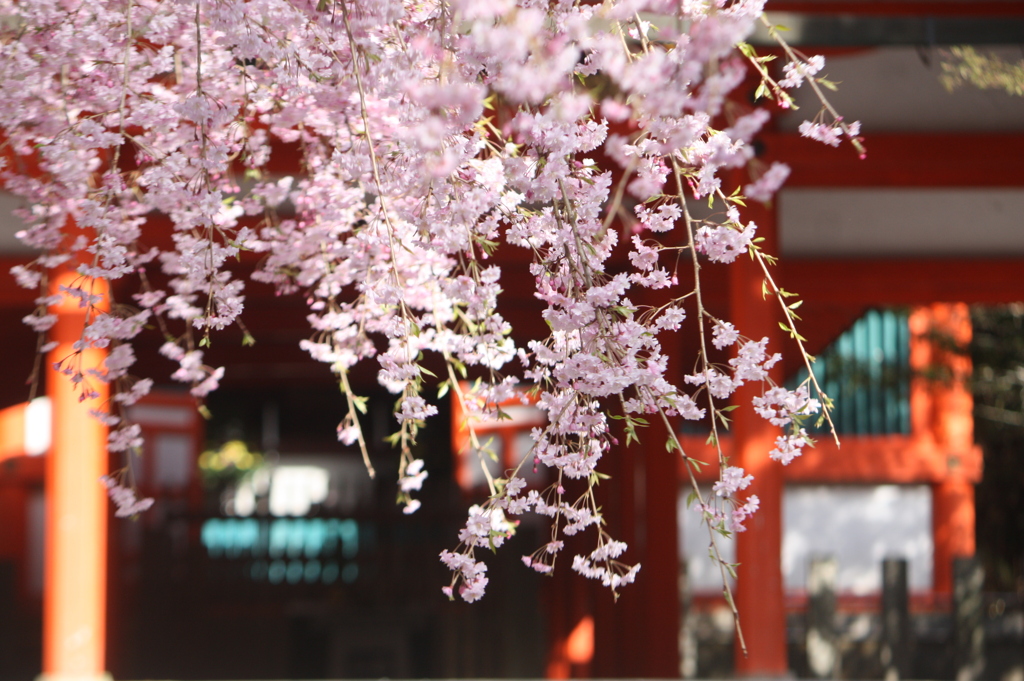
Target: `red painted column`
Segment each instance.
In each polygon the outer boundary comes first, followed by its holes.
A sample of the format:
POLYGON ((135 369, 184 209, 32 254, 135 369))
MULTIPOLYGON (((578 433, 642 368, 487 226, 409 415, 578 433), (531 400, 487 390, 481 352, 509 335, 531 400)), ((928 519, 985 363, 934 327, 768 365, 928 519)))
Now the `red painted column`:
MULTIPOLYGON (((612 524, 608 529, 615 539, 625 541, 630 547, 620 559, 629 564, 638 563, 642 565, 635 582, 622 588, 618 601, 614 602, 606 587, 592 582, 595 647, 593 664, 589 670, 597 677, 640 678, 677 678, 680 672, 679 643, 680 616, 678 595, 679 553, 678 548, 677 501, 679 493, 679 452, 666 450, 665 443, 670 433, 657 415, 646 415, 651 426, 638 429, 640 441, 627 446, 624 430, 616 425, 618 442, 601 462, 602 470, 613 477, 597 487, 598 501, 612 524)), ((661 292, 639 289, 632 300, 640 306, 658 306, 668 302, 668 296, 661 292)), ((663 349, 669 358, 668 377, 680 376, 677 355, 670 344, 663 349)), ((666 343, 678 342, 677 336, 666 334, 660 339, 666 343)))
MULTIPOLYGON (((643 508, 644 478, 644 451, 636 442, 626 448, 624 433, 618 432, 619 444, 606 454, 601 463, 608 461, 604 471, 612 477, 597 488, 598 501, 604 513, 610 520, 610 532, 615 539, 626 542, 630 548, 620 559, 631 564, 639 562, 643 565, 635 583, 621 588, 619 600, 614 601, 608 588, 595 581, 588 582, 595 623, 595 653, 591 671, 598 678, 623 678, 648 676, 645 656, 651 653, 644 637, 648 634, 645 584, 647 560, 642 531, 645 520, 643 508)), ((582 554, 593 550, 594 540, 589 536, 582 540, 582 554)), ((657 441, 644 442, 645 446, 657 446, 657 441)))
MULTIPOLYGON (((760 497, 760 510, 746 523, 747 531, 737 534, 737 560, 739 566, 735 599, 747 648, 745 657, 737 641, 735 656, 735 669, 738 676, 778 677, 788 674, 785 610, 781 566, 783 467, 767 457, 780 431, 755 413, 751 406, 752 398, 761 394, 762 386, 748 384, 737 390, 732 400, 740 407, 732 412, 732 434, 736 444, 732 464, 743 468, 756 479, 746 491, 760 497)), ((742 335, 753 340, 769 337, 769 352, 782 352, 778 302, 762 295, 763 273, 758 264, 745 255, 730 266, 730 319, 742 335)), ((758 225, 757 236, 766 238, 761 245, 768 254, 777 253, 775 210, 752 204, 746 215, 758 225)), ((772 372, 772 379, 781 384, 782 378, 778 365, 772 372)), ((778 278, 777 266, 771 274, 778 278)))
MULTIPOLYGON (((73 354, 72 344, 81 338, 86 311, 79 307, 76 300, 66 296, 53 310, 59 318, 49 337, 59 345, 48 355, 47 393, 52 402, 53 438, 46 464, 46 525, 43 624, 43 679, 48 681, 101 679, 105 677, 105 645, 107 506, 106 490, 99 478, 108 472, 107 428, 88 415, 88 410, 102 408, 108 397, 107 385, 95 379, 88 380, 90 388, 100 394, 97 398, 80 400, 81 388, 54 370, 52 366, 73 354)), ((89 349, 82 353, 82 370, 100 367, 107 353, 102 349, 89 349)), ((79 280, 73 273, 63 273, 53 283, 50 295, 59 295, 58 285, 68 286, 79 280)), ((93 293, 106 294, 106 284, 93 281, 93 293)))
POLYGON ((975 550, 975 510, 974 487, 964 464, 973 447, 973 400, 968 382, 972 369, 970 356, 949 348, 954 347, 965 348, 972 336, 969 308, 965 303, 936 303, 928 309, 932 330, 933 357, 942 376, 932 382, 932 405, 933 431, 945 459, 947 473, 945 479, 933 486, 934 588, 937 593, 951 594, 952 590, 952 562, 954 558, 974 556, 975 550))
POLYGON ((934 573, 933 580, 935 593, 951 595, 953 587, 952 566, 953 560, 958 557, 969 557, 975 555, 975 500, 973 483, 961 475, 953 473, 946 479, 932 486, 933 500, 934 573))
MULTIPOLYGON (((629 447, 631 453, 634 514, 634 526, 631 547, 637 558, 628 560, 642 563, 636 583, 624 588, 621 601, 637 601, 631 664, 619 669, 621 676, 643 676, 649 678, 674 678, 680 675, 679 634, 681 621, 679 603, 679 532, 677 520, 677 505, 680 492, 679 469, 680 452, 666 449, 669 431, 657 415, 647 415, 650 426, 640 429, 640 440, 629 447), (636 594, 628 593, 635 588, 636 594)), ((666 375, 670 377, 682 376, 684 362, 672 344, 680 342, 677 334, 663 334, 660 339, 668 359, 666 375)), ((641 305, 657 307, 670 301, 666 291, 637 290, 634 299, 641 305)))
MULTIPOLYGON (((638 583, 624 588, 629 589, 639 585, 643 600, 642 640, 639 650, 643 664, 637 671, 648 678, 674 678, 680 675, 679 634, 681 624, 679 602, 679 532, 677 520, 677 507, 680 485, 678 473, 680 455, 678 451, 667 451, 664 445, 669 435, 663 424, 649 416, 652 425, 642 433, 642 444, 632 444, 644 458, 642 501, 643 518, 634 540, 642 555, 642 567, 638 575, 638 583)), ((673 363, 670 359, 670 376, 673 363)))
POLYGON ((910 395, 910 423, 912 436, 934 440, 935 434, 933 427, 933 399, 932 382, 928 377, 934 364, 938 361, 929 337, 932 326, 932 316, 930 307, 916 307, 910 313, 908 319, 908 329, 910 333, 909 346, 909 360, 911 372, 910 395))

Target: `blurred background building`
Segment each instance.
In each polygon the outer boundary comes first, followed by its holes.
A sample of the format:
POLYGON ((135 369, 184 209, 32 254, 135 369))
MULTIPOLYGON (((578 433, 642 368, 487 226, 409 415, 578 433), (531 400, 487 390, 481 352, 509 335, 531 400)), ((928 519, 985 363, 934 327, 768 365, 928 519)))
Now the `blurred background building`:
MULTIPOLYGON (((779 115, 758 141, 758 161, 790 163, 793 173, 774 205, 750 207, 769 251, 781 253, 778 282, 803 298, 801 330, 836 407, 840 448, 822 431, 816 448, 785 468, 766 460, 776 433, 758 418, 737 410, 725 448, 731 459, 756 474, 762 508, 748 531, 722 549, 742 564, 736 589, 749 656, 740 655, 698 514, 686 508, 687 481, 677 455, 664 452, 656 427, 603 463, 613 479, 600 486, 614 535, 627 541, 643 571, 617 602, 561 565, 552 579, 525 570, 518 559, 543 543, 546 527, 527 517, 508 546, 489 558, 491 591, 479 604, 449 603, 439 592, 449 575, 436 554, 453 546, 467 506, 484 497, 476 465, 460 445, 459 423, 446 398, 418 444, 429 471, 419 513, 405 517, 394 503, 397 458, 385 443, 393 398, 379 389, 371 366, 352 378, 371 398, 365 423, 379 476, 369 479, 357 452, 340 446, 334 434, 345 404, 326 367, 311 361, 297 346, 307 333, 302 303, 250 284, 244 319, 258 343, 242 349, 240 331, 215 338, 207 361, 227 367, 222 387, 208 402, 211 420, 200 418, 191 399, 168 381, 133 410, 147 437, 137 485, 158 502, 137 520, 108 519, 109 533, 92 522, 76 536, 80 546, 101 546, 106 557, 101 631, 86 643, 115 678, 652 677, 786 674, 934 678, 1024 679, 1024 418, 1020 407, 1024 307, 1024 97, 968 85, 949 93, 940 81, 949 46, 970 44, 1014 62, 1024 57, 1024 2, 897 1, 774 1, 791 43, 808 54, 826 54, 828 78, 841 84, 831 100, 847 119, 863 122, 867 159, 801 138, 795 128, 819 106, 802 95, 799 110, 779 115), (981 662, 958 658, 954 561, 978 559, 985 577, 975 629, 985 633, 981 662), (890 559, 892 612, 905 612, 904 630, 895 631, 882 616, 885 559, 890 559), (904 653, 885 647, 903 633, 904 653), (824 629, 811 611, 825 602, 824 629), (817 654, 812 629, 828 640, 817 654)), ((62 408, 54 386, 43 383, 44 398, 26 402, 36 339, 19 320, 33 309, 33 295, 0 278, 0 344, 9 363, 0 390, 0 679, 31 679, 43 669, 45 641, 59 635, 45 606, 57 576, 44 566, 48 532, 46 475, 54 476, 52 413, 62 408)), ((761 295, 761 273, 744 264, 705 267, 707 305, 753 339, 768 335, 787 357, 775 380, 793 383, 804 370, 761 295)), ((519 343, 545 334, 523 254, 506 248, 504 310, 519 343)), ((0 270, 29 257, 14 240, 16 199, 0 194, 0 270)), ((516 460, 534 415, 528 407, 492 434, 504 463, 516 460)), ((139 372, 159 380, 174 368, 155 352, 162 339, 153 335, 139 347, 139 372)), ((683 337, 669 349, 680 377, 695 343, 683 337)), ((689 455, 714 462, 702 435, 685 431, 689 455)), ((64 554, 65 569, 76 571, 76 556, 64 554)))

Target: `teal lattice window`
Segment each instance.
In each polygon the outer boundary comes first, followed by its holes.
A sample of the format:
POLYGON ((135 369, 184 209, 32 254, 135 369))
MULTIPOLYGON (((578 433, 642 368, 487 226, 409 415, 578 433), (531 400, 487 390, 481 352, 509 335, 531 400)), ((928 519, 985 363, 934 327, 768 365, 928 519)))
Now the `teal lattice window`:
MULTIPOLYGON (((869 310, 821 354, 813 368, 823 390, 835 401, 833 420, 839 433, 863 435, 906 434, 910 433, 910 380, 908 311, 899 309, 869 310)), ((792 386, 806 378, 806 369, 800 371, 792 386)))

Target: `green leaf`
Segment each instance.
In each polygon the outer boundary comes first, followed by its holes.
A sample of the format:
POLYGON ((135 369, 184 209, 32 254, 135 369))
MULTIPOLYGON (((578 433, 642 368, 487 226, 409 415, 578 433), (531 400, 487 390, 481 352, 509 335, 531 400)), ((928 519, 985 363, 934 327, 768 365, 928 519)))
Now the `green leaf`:
POLYGON ((478 243, 484 252, 489 255, 493 255, 499 246, 498 242, 485 239, 479 239, 478 243))

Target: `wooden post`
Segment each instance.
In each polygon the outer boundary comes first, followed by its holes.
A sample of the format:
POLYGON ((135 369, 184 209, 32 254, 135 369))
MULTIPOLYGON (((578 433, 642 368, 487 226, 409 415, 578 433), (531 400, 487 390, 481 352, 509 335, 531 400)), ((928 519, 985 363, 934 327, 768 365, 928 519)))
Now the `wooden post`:
POLYGON ((975 552, 975 511, 974 486, 967 474, 965 462, 974 446, 973 435, 973 399, 967 383, 972 369, 970 357, 947 347, 953 345, 963 348, 970 342, 972 332, 968 305, 961 303, 935 303, 922 311, 928 316, 927 331, 930 335, 932 371, 943 370, 945 375, 931 382, 931 425, 938 445, 944 450, 946 457, 946 477, 933 486, 934 582, 935 592, 950 594, 952 587, 952 566, 954 558, 974 556, 975 552))
POLYGON ((975 510, 974 487, 972 482, 956 471, 952 471, 949 477, 939 483, 932 485, 933 533, 935 543, 934 568, 934 588, 937 593, 951 594, 953 587, 952 565, 955 559, 973 555, 975 551, 975 510))
POLYGON ((667 430, 659 424, 652 424, 645 434, 643 453, 644 458, 642 500, 643 524, 637 527, 636 543, 641 546, 643 566, 640 583, 643 601, 642 607, 643 617, 642 667, 633 667, 649 678, 677 678, 680 670, 679 634, 681 623, 678 597, 679 533, 677 522, 677 504, 679 493, 678 465, 679 451, 667 451, 663 444, 668 436, 667 430))
POLYGON ((980 678, 985 666, 984 645, 984 612, 983 595, 984 573, 982 565, 976 557, 958 558, 953 561, 954 591, 953 605, 954 613, 954 668, 956 681, 974 681, 980 678))
POLYGON ((911 673, 911 626, 909 614, 908 567, 906 559, 886 558, 882 564, 882 646, 880 651, 881 663, 886 681, 892 681, 909 678, 911 673))
POLYGON ((806 651, 809 670, 814 678, 822 679, 837 678, 839 667, 839 656, 835 618, 836 614, 836 585, 838 566, 836 559, 831 556, 815 558, 811 560, 808 578, 808 603, 806 617, 806 651))
MULTIPOLYGON (((108 472, 107 449, 107 428, 89 415, 88 410, 102 408, 108 397, 107 384, 92 378, 88 385, 100 395, 96 398, 80 400, 81 388, 54 370, 52 366, 73 354, 72 344, 81 339, 86 313, 73 298, 65 295, 55 311, 58 319, 49 336, 58 345, 48 355, 47 392, 52 404, 53 436, 46 464, 46 526, 43 613, 43 681, 84 681, 105 678, 106 561, 108 500, 100 477, 108 472)), ((83 351, 81 369, 99 368, 107 351, 93 348, 83 351)), ((72 273, 64 273, 53 281, 50 295, 62 295, 58 285, 68 286, 81 279, 72 273)), ((106 285, 95 280, 93 293, 106 294, 106 285)))
MULTIPOLYGON (((736 645, 735 668, 738 676, 782 677, 788 674, 786 622, 781 565, 783 466, 768 458, 780 430, 753 412, 751 405, 753 397, 761 395, 761 385, 747 384, 736 391, 732 402, 740 407, 733 412, 732 432, 735 444, 733 465, 742 467, 756 478, 747 491, 760 497, 760 509, 747 523, 747 531, 737 534, 737 561, 740 565, 735 598, 748 651, 747 657, 736 645)), ((730 318, 742 335, 753 340, 769 337, 768 352, 781 351, 781 335, 778 324, 780 312, 777 301, 762 296, 763 274, 757 264, 744 254, 730 265, 730 318)), ((751 204, 747 214, 758 226, 757 236, 765 239, 760 245, 770 254, 777 251, 775 211, 751 204)), ((780 366, 776 364, 771 377, 780 385, 783 381, 780 366)))
MULTIPOLYGON (((598 489, 599 501, 618 522, 611 527, 612 536, 629 544, 629 549, 620 560, 643 565, 635 583, 622 589, 620 599, 613 604, 606 587, 594 584, 599 593, 594 600, 595 638, 594 665, 589 669, 597 676, 660 678, 677 678, 680 672, 679 635, 681 624, 678 597, 679 561, 677 517, 679 452, 667 450, 664 445, 670 433, 660 420, 652 417, 650 427, 641 430, 641 442, 626 446, 624 432, 617 435, 621 443, 614 448, 615 463, 608 461, 613 483, 598 489)), ((635 300, 638 304, 656 306, 666 302, 664 293, 640 290, 635 300)), ((667 376, 681 375, 670 345, 665 345, 665 353, 669 358, 667 376)))

